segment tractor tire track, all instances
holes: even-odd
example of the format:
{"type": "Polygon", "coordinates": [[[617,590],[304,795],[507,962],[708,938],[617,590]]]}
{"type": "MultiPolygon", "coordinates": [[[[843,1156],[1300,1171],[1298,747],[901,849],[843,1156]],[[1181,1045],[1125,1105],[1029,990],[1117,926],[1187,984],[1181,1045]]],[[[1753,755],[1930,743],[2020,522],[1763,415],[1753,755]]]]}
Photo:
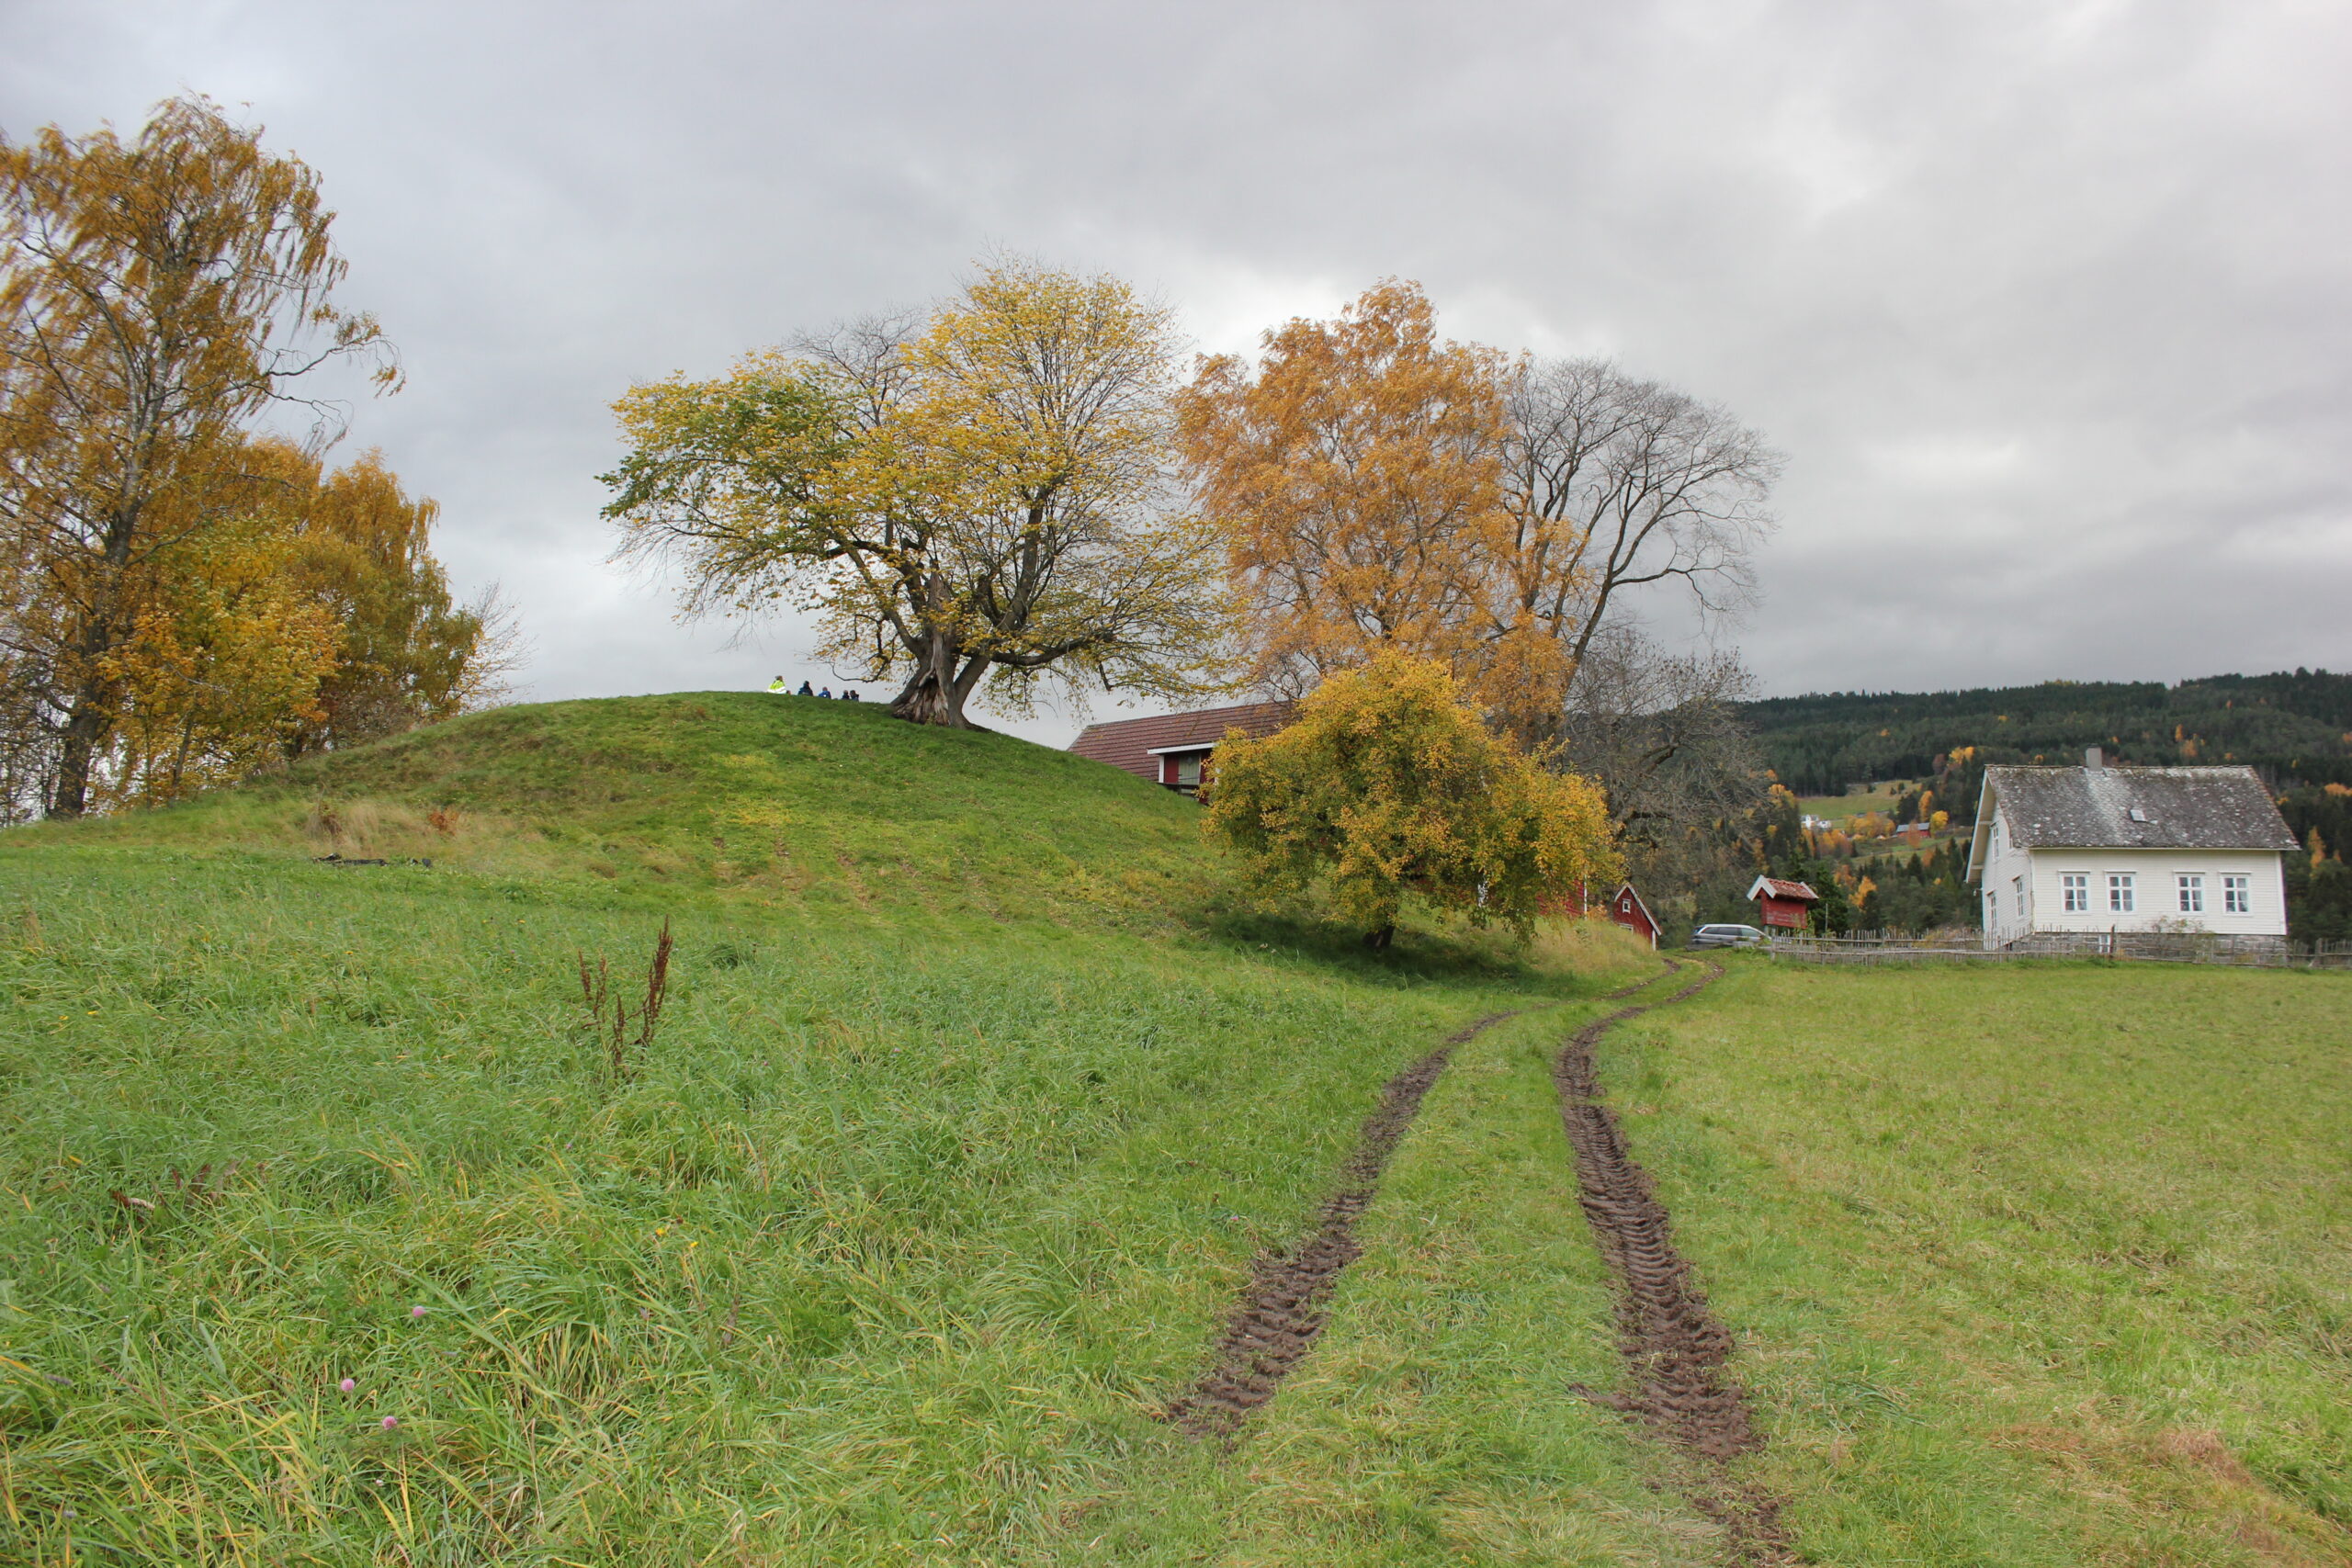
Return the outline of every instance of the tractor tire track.
{"type": "Polygon", "coordinates": [[[1659,1436],[1688,1470],[1686,1489],[1694,1506],[1725,1529],[1732,1562],[1747,1566],[1799,1562],[1780,1517],[1781,1499],[1729,1479],[1728,1461],[1763,1447],[1740,1383],[1725,1370],[1735,1341],[1711,1311],[1688,1263],[1673,1244],[1670,1218],[1647,1172],[1631,1156],[1615,1114],[1602,1100],[1594,1063],[1594,1048],[1612,1027],[1652,1010],[1684,1000],[1721,976],[1723,969],[1710,963],[1706,974],[1657,1003],[1623,1008],[1589,1023],[1571,1036],[1555,1058],[1554,1075],[1578,1183],[1580,1203],[1610,1273],[1616,1296],[1620,1348],[1629,1373],[1630,1392],[1610,1395],[1579,1390],[1598,1402],[1639,1418],[1659,1436]]]}
{"type": "MultiPolygon", "coordinates": [[[[1162,1417],[1191,1437],[1230,1438],[1251,1413],[1272,1398],[1283,1378],[1304,1359],[1328,1321],[1329,1300],[1340,1273],[1362,1255],[1354,1227],[1375,1194],[1379,1177],[1455,1049],[1518,1011],[1490,1014],[1462,1029],[1384,1086],[1379,1104],[1363,1125],[1355,1150],[1342,1169],[1339,1187],[1320,1206],[1316,1232],[1294,1251],[1262,1251],[1252,1262],[1250,1278],[1218,1341],[1210,1369],[1189,1391],[1168,1404],[1162,1417]]],[[[1656,982],[1651,976],[1607,994],[1603,1000],[1619,999],[1656,982]]]]}

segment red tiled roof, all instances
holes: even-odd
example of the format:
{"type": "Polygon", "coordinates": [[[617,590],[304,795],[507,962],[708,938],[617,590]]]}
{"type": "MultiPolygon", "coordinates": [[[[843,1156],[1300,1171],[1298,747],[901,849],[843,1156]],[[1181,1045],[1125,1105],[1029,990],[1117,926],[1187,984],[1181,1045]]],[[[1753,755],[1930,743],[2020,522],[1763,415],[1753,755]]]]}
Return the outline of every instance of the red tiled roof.
{"type": "Polygon", "coordinates": [[[1753,898],[1760,891],[1774,898],[1802,901],[1820,901],[1820,895],[1804,882],[1777,879],[1759,875],[1747,896],[1753,898]]]}
{"type": "Polygon", "coordinates": [[[1142,718],[1110,721],[1089,726],[1069,748],[1076,754],[1110,764],[1156,783],[1159,776],[1157,750],[1196,744],[1203,749],[1212,748],[1229,729],[1238,729],[1253,739],[1279,731],[1289,723],[1295,705],[1287,701],[1272,701],[1142,718]]]}

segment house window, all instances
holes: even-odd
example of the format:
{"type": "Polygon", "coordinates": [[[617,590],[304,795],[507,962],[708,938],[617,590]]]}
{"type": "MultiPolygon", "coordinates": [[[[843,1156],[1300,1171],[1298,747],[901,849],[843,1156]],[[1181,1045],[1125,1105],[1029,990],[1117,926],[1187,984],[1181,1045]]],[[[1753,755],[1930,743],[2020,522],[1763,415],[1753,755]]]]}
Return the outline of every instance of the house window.
{"type": "Polygon", "coordinates": [[[1179,757],[1176,764],[1177,783],[1179,789],[1197,789],[1201,784],[1204,758],[1203,754],[1195,753],[1179,757]]]}
{"type": "Polygon", "coordinates": [[[2061,877],[2064,911],[2070,914],[2088,913],[2090,908],[2089,879],[2086,874],[2068,874],[2061,877]]]}
{"type": "Polygon", "coordinates": [[[2222,877],[2223,890],[2223,912],[2233,914],[2251,913],[2251,877],[2241,874],[2229,874],[2222,877]]]}
{"type": "Polygon", "coordinates": [[[2012,878],[2013,899],[2015,917],[2021,920],[2026,918],[2027,905],[2023,881],[2021,877],[2012,878]]]}
{"type": "Polygon", "coordinates": [[[2109,910],[2113,913],[2133,913],[2136,908],[2135,881],[2132,874],[2109,874],[2107,879],[2109,910]]]}
{"type": "Polygon", "coordinates": [[[2180,874],[2176,876],[2178,912],[2186,914],[2200,914],[2204,912],[2204,880],[2201,874],[2180,874]]]}

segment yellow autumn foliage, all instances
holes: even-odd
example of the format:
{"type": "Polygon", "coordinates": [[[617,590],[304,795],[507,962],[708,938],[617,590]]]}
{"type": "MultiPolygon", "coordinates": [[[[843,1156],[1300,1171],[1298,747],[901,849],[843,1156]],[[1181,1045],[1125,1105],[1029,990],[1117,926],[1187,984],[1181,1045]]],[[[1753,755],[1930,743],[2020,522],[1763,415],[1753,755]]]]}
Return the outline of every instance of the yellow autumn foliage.
{"type": "Polygon", "coordinates": [[[1440,661],[1385,649],[1359,668],[1335,673],[1302,703],[1292,726],[1261,740],[1229,733],[1216,753],[1204,829],[1235,843],[1269,895],[1300,891],[1322,878],[1340,918],[1366,931],[1368,945],[1385,947],[1408,894],[1481,927],[1499,920],[1527,936],[1543,897],[1619,876],[1622,868],[1602,793],[1587,779],[1548,771],[1490,729],[1484,716],[1464,703],[1457,682],[1440,661]]]}

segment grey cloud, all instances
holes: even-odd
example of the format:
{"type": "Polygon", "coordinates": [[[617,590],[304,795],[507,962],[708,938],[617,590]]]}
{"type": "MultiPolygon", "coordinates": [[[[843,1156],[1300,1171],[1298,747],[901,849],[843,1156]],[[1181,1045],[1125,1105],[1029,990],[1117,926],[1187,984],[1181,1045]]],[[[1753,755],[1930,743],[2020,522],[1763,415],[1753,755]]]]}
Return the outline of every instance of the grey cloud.
{"type": "Polygon", "coordinates": [[[751,682],[815,671],[793,626],[729,650],[727,627],[673,626],[662,589],[606,567],[595,474],[614,457],[605,403],[633,379],[724,362],[803,325],[939,293],[991,246],[1116,269],[1168,294],[1210,347],[1243,347],[1279,314],[1328,310],[1377,276],[1420,277],[1457,333],[1507,345],[1601,352],[1736,409],[1791,455],[1759,609],[1736,635],[1770,690],[2184,674],[2352,660],[2352,286],[2345,275],[2352,20],[2293,5],[1924,4],[951,6],[174,6],[22,3],[0,18],[0,126],[134,124],[149,102],[187,86],[239,103],[324,172],[353,267],[348,298],[379,312],[406,352],[411,389],[358,410],[353,434],[447,506],[443,549],[460,578],[503,578],[538,637],[535,690],[547,696],[751,682]]]}

